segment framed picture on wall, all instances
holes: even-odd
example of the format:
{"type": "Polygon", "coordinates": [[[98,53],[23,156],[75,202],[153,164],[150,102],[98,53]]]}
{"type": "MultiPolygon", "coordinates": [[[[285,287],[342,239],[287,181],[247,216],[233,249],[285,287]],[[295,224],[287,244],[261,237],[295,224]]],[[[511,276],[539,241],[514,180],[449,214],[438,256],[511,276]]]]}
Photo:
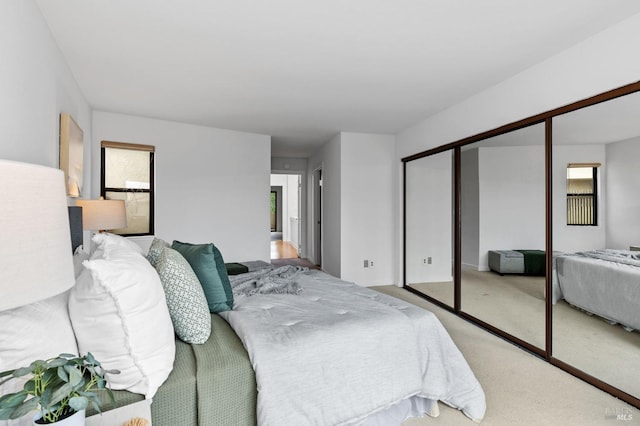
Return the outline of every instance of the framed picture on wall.
{"type": "Polygon", "coordinates": [[[67,195],[71,197],[78,197],[82,194],[83,180],[83,132],[73,119],[69,113],[60,113],[60,158],[59,163],[60,167],[64,172],[67,191],[67,195]]]}

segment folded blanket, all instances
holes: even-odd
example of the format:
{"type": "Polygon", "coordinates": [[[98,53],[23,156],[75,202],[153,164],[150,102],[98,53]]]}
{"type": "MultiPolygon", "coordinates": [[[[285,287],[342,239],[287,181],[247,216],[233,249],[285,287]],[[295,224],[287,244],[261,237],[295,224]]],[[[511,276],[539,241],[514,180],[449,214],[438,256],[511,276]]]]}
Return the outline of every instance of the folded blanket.
{"type": "Polygon", "coordinates": [[[297,295],[303,290],[296,279],[303,273],[309,270],[307,267],[301,267],[288,265],[273,269],[264,269],[230,277],[230,282],[234,296],[244,295],[249,296],[257,294],[292,294],[297,295]]]}

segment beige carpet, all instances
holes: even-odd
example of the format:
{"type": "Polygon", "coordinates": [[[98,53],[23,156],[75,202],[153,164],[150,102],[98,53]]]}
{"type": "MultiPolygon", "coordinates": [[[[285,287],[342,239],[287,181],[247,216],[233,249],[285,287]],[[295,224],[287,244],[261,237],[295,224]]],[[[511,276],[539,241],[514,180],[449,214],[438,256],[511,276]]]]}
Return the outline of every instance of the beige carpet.
{"type": "MultiPolygon", "coordinates": [[[[569,305],[564,301],[559,301],[553,308],[553,350],[554,356],[596,377],[633,395],[640,395],[640,332],[629,332],[619,325],[612,325],[598,316],[591,316],[569,305]]],[[[515,275],[501,276],[492,272],[464,271],[463,272],[463,287],[462,310],[542,349],[545,345],[545,325],[544,278],[515,275]]],[[[417,289],[452,305],[452,283],[432,283],[412,285],[417,289]]]]}
{"type": "MultiPolygon", "coordinates": [[[[462,310],[509,333],[537,346],[543,349],[545,342],[545,321],[544,278],[520,275],[511,275],[501,276],[492,272],[483,272],[464,270],[462,280],[462,310]]],[[[453,282],[449,283],[428,283],[411,285],[416,289],[453,307],[453,282]]]]}
{"type": "MultiPolygon", "coordinates": [[[[439,318],[469,363],[485,392],[487,400],[487,411],[482,425],[640,425],[640,411],[633,407],[551,365],[544,361],[436,306],[394,285],[373,288],[430,310],[439,318]]],[[[402,426],[422,426],[435,425],[454,426],[475,424],[458,411],[440,404],[441,417],[435,418],[408,419],[402,426]]],[[[636,369],[628,374],[638,374],[636,369]]]]}

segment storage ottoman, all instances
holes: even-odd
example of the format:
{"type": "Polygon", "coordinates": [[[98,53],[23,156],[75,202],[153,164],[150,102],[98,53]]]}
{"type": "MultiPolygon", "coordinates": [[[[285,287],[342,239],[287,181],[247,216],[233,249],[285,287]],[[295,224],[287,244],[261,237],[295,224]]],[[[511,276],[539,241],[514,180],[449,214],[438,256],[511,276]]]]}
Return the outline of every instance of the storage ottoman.
{"type": "Polygon", "coordinates": [[[502,275],[505,274],[522,274],[525,272],[524,255],[520,252],[512,250],[496,250],[494,251],[489,251],[489,268],[494,271],[502,275]]]}

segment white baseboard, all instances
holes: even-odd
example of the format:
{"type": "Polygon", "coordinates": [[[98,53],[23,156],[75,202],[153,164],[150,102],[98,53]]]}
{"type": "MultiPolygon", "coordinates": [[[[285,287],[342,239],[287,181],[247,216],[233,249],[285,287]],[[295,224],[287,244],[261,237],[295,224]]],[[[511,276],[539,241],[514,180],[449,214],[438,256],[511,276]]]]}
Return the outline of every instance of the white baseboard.
{"type": "Polygon", "coordinates": [[[462,263],[461,266],[462,270],[470,270],[474,271],[485,272],[490,271],[490,268],[487,266],[480,266],[472,264],[464,263],[462,263]]]}

